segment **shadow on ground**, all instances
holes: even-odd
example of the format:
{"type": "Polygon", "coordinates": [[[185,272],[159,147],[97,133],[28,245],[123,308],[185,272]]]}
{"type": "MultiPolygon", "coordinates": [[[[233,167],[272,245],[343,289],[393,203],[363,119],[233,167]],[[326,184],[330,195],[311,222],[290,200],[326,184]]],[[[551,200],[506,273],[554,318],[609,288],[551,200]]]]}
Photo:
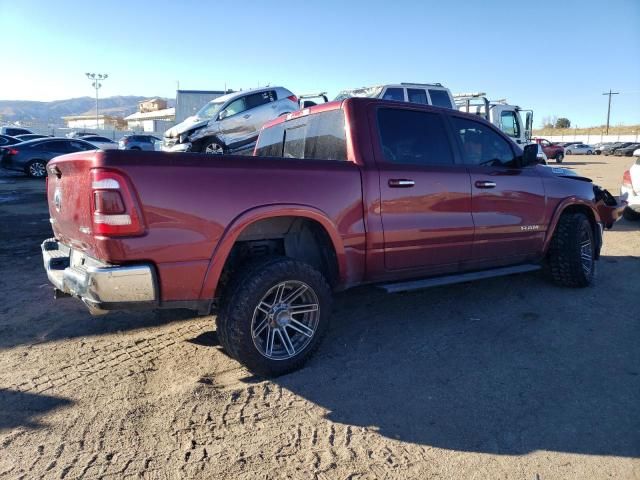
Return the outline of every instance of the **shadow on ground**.
{"type": "Polygon", "coordinates": [[[59,408],[70,406],[73,402],[68,399],[38,394],[19,392],[0,388],[0,431],[12,429],[18,427],[35,428],[44,427],[38,422],[37,417],[59,408]]]}

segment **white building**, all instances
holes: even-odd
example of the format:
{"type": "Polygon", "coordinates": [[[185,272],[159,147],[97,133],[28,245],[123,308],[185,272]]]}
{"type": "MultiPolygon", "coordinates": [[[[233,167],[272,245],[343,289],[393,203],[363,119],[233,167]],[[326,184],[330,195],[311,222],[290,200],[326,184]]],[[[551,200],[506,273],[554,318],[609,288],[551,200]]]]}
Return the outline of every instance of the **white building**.
{"type": "Polygon", "coordinates": [[[174,124],[175,116],[175,108],[168,108],[159,110],[142,112],[137,112],[126,117],[124,119],[127,123],[128,130],[139,130],[147,132],[159,132],[164,131],[169,128],[174,124]]]}
{"type": "Polygon", "coordinates": [[[90,114],[88,115],[75,115],[62,117],[69,128],[86,129],[115,129],[123,124],[121,118],[108,115],[99,115],[96,122],[96,116],[90,114]]]}

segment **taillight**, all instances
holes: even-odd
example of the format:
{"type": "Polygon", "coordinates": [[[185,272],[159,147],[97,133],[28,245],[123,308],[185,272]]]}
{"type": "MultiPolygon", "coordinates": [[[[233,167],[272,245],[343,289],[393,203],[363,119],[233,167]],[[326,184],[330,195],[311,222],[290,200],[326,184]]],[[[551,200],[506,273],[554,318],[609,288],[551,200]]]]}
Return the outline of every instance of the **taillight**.
{"type": "Polygon", "coordinates": [[[296,95],[290,95],[292,96],[288,96],[287,98],[292,101],[296,103],[298,103],[298,99],[296,95]]]}
{"type": "Polygon", "coordinates": [[[9,148],[6,150],[8,155],[16,155],[20,152],[16,149],[12,148],[9,148]]]}
{"type": "Polygon", "coordinates": [[[623,175],[622,184],[622,185],[631,189],[632,189],[632,182],[631,177],[630,170],[626,170],[623,175]]]}
{"type": "Polygon", "coordinates": [[[106,169],[92,169],[91,174],[92,183],[91,206],[93,232],[98,235],[111,236],[127,236],[140,235],[144,233],[144,226],[138,202],[127,179],[121,174],[106,169]]]}

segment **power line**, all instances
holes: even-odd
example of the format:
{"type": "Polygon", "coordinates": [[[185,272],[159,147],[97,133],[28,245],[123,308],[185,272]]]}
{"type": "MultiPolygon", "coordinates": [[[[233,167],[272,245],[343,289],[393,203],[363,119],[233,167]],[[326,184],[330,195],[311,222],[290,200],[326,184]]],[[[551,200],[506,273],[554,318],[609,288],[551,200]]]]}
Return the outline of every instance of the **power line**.
{"type": "Polygon", "coordinates": [[[611,101],[611,96],[614,95],[619,94],[619,92],[613,92],[612,92],[611,88],[608,92],[603,93],[603,95],[608,95],[608,110],[607,117],[606,130],[606,134],[610,133],[609,132],[610,119],[611,101]]]}
{"type": "Polygon", "coordinates": [[[92,81],[92,85],[95,89],[96,107],[96,129],[100,128],[99,127],[99,121],[98,100],[98,92],[102,85],[101,81],[103,81],[108,78],[108,74],[92,73],[86,73],[87,78],[92,81]]]}

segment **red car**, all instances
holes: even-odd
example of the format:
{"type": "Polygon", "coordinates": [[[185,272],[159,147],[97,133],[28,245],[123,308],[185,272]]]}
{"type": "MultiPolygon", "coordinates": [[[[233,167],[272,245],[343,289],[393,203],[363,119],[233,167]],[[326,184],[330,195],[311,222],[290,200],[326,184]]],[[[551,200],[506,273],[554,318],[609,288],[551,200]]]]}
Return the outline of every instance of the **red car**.
{"type": "Polygon", "coordinates": [[[556,143],[550,142],[549,140],[541,138],[535,138],[531,140],[541,145],[545,154],[549,160],[555,159],[556,163],[562,163],[565,156],[565,151],[564,147],[556,143]]]}
{"type": "Polygon", "coordinates": [[[78,296],[95,313],[121,309],[188,307],[206,315],[217,310],[217,335],[227,352],[257,374],[276,375],[298,368],[318,345],[329,323],[332,292],[364,284],[377,284],[388,293],[536,270],[546,263],[555,282],[569,287],[589,286],[600,251],[603,228],[610,228],[623,210],[607,192],[567,170],[536,164],[537,145],[526,146],[524,151],[487,121],[455,110],[375,99],[353,98],[298,111],[264,126],[252,157],[119,151],[87,152],[58,157],[47,165],[49,207],[54,236],[41,245],[45,267],[58,296],[78,296]]]}

